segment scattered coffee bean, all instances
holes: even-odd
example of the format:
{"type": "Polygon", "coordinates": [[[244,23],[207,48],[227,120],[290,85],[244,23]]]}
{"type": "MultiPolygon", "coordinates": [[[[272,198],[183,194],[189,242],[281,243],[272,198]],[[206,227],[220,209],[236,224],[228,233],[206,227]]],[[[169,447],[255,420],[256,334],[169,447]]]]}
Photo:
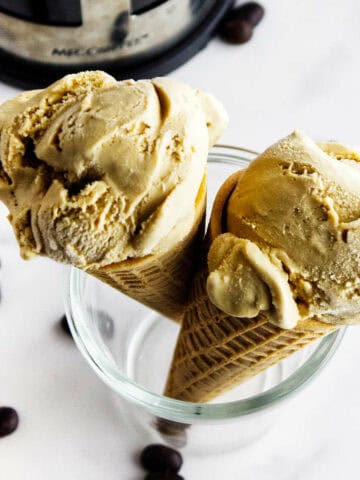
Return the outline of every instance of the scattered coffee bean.
{"type": "Polygon", "coordinates": [[[181,476],[175,473],[173,473],[169,472],[165,473],[154,472],[152,473],[147,474],[144,480],[185,480],[184,477],[181,476]]]}
{"type": "Polygon", "coordinates": [[[248,2],[234,9],[229,12],[229,16],[234,19],[235,18],[239,18],[248,22],[254,27],[258,25],[262,19],[264,15],[265,11],[261,5],[256,2],[248,2]]]}
{"type": "Polygon", "coordinates": [[[97,312],[97,316],[100,334],[105,338],[109,339],[113,337],[114,333],[114,322],[110,315],[106,312],[101,310],[97,312]]]}
{"type": "Polygon", "coordinates": [[[253,29],[252,25],[248,22],[244,20],[237,18],[230,18],[223,21],[219,28],[219,34],[221,38],[225,41],[229,43],[236,44],[240,44],[245,43],[251,39],[253,33],[253,29]]]}
{"type": "Polygon", "coordinates": [[[140,456],[140,462],[144,469],[150,472],[165,473],[177,473],[180,469],[182,465],[183,461],[181,454],[177,451],[171,448],[164,445],[158,444],[152,444],[146,447],[145,447],[140,456]]]}
{"type": "Polygon", "coordinates": [[[230,10],[219,25],[218,33],[221,38],[228,43],[239,44],[245,43],[251,39],[253,32],[253,28],[258,25],[264,15],[264,8],[256,2],[249,2],[230,10]]]}
{"type": "Polygon", "coordinates": [[[73,337],[72,336],[68,323],[66,315],[63,315],[60,320],[60,326],[63,332],[67,335],[71,337],[73,337]]]}
{"type": "Polygon", "coordinates": [[[18,428],[19,418],[16,410],[10,407],[0,407],[0,437],[6,436],[12,433],[18,428]]]}

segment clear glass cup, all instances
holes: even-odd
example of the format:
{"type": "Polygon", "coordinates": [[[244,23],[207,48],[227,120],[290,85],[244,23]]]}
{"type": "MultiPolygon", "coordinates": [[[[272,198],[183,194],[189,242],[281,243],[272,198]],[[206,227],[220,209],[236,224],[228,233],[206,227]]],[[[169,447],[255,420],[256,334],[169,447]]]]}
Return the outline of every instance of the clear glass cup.
{"type": "MultiPolygon", "coordinates": [[[[341,329],[308,346],[267,370],[235,388],[210,403],[194,403],[179,401],[163,396],[162,392],[179,329],[179,325],[129,298],[80,270],[71,267],[66,283],[65,302],[68,321],[77,346],[90,365],[100,377],[115,393],[114,397],[119,406],[122,421],[139,436],[142,442],[166,442],[176,447],[186,447],[187,452],[207,453],[224,451],[247,444],[258,438],[275,423],[276,414],[283,408],[284,402],[305,386],[326,365],[337,349],[346,330],[341,329]]],[[[210,153],[208,160],[208,215],[216,192],[225,179],[233,172],[246,166],[256,156],[256,152],[238,147],[215,146],[210,153]]]]}

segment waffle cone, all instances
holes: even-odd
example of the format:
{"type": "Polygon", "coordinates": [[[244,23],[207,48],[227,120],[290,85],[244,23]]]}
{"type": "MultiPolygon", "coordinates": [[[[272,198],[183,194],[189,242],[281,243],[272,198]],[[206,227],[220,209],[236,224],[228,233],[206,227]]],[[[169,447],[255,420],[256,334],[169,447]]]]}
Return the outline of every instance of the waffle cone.
{"type": "Polygon", "coordinates": [[[194,263],[199,251],[200,245],[204,235],[204,226],[206,199],[206,178],[204,177],[196,199],[196,212],[194,222],[190,230],[184,238],[169,249],[161,253],[128,260],[97,269],[91,269],[87,272],[104,282],[145,305],[176,321],[180,321],[189,298],[189,291],[194,273],[194,263]]]}
{"type": "Polygon", "coordinates": [[[337,326],[314,320],[302,320],[295,329],[283,329],[269,322],[265,314],[261,314],[254,318],[239,318],[228,315],[216,307],[210,300],[207,294],[206,283],[208,275],[207,257],[208,249],[215,237],[223,232],[222,221],[228,198],[235,187],[239,173],[236,173],[227,179],[219,191],[215,200],[201,262],[201,266],[194,279],[189,302],[184,315],[165,390],[165,395],[177,399],[194,402],[203,402],[211,400],[220,394],[252,377],[314,341],[338,328],[337,326]]]}

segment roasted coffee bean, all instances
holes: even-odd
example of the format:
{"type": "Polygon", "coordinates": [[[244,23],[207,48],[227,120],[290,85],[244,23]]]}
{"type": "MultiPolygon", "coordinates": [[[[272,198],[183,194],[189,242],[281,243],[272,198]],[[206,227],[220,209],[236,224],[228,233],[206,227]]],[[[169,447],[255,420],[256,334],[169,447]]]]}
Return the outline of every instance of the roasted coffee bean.
{"type": "Polygon", "coordinates": [[[66,316],[67,315],[63,315],[60,320],[59,322],[62,330],[65,334],[71,337],[73,337],[72,336],[68,323],[66,316]]]}
{"type": "Polygon", "coordinates": [[[0,437],[6,436],[12,433],[18,428],[19,418],[16,410],[10,407],[0,407],[0,437]]]}
{"type": "Polygon", "coordinates": [[[144,480],[186,480],[181,476],[175,473],[168,472],[164,473],[155,472],[147,474],[144,480]]]}
{"type": "Polygon", "coordinates": [[[144,469],[150,472],[159,472],[157,473],[166,472],[171,472],[175,473],[179,471],[182,465],[183,461],[181,454],[177,451],[171,448],[164,445],[158,444],[152,444],[146,447],[145,447],[140,456],[140,461],[144,469]]]}
{"type": "Polygon", "coordinates": [[[237,18],[248,22],[254,27],[258,25],[262,19],[264,15],[265,11],[263,7],[259,4],[255,2],[248,2],[230,11],[227,17],[233,19],[237,18]]]}
{"type": "Polygon", "coordinates": [[[253,33],[253,29],[252,25],[248,22],[244,20],[237,18],[230,18],[223,21],[219,28],[219,34],[221,38],[225,41],[229,43],[236,44],[240,44],[245,43],[251,39],[253,33]]]}

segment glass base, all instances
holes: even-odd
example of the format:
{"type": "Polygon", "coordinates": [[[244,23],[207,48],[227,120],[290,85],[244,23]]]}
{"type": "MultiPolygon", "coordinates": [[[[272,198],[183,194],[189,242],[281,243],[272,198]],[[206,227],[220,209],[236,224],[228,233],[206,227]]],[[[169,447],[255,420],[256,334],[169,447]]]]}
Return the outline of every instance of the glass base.
{"type": "MultiPolygon", "coordinates": [[[[157,442],[164,442],[176,448],[185,448],[188,454],[204,454],[224,452],[248,445],[260,438],[275,424],[278,408],[274,408],[270,411],[260,412],[232,422],[208,422],[204,424],[190,424],[176,422],[157,417],[114,394],[115,405],[123,424],[135,435],[142,444],[157,442]]],[[[144,311],[142,319],[138,322],[131,335],[131,341],[127,344],[126,359],[124,363],[127,376],[151,392],[162,393],[165,383],[168,370],[179,330],[179,325],[156,313],[144,311]]],[[[248,398],[262,393],[277,385],[291,374],[304,363],[317,347],[318,341],[298,352],[219,397],[210,403],[219,403],[230,402],[248,398]]],[[[120,353],[123,358],[124,351],[120,353]]]]}

